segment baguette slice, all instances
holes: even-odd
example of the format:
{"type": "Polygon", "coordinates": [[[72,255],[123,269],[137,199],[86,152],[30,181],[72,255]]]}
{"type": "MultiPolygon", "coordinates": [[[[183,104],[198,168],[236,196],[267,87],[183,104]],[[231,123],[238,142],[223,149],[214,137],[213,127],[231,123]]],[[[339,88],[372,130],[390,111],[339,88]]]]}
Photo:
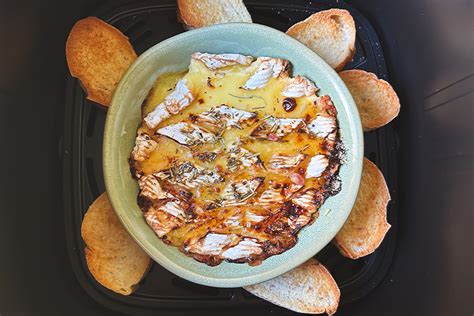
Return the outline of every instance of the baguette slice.
{"type": "Polygon", "coordinates": [[[197,1],[193,0],[177,0],[178,8],[178,19],[182,21],[187,29],[193,29],[218,24],[233,22],[253,22],[250,15],[242,0],[201,0],[197,1]]]}
{"type": "Polygon", "coordinates": [[[391,226],[387,221],[387,205],[390,200],[389,192],[383,175],[376,165],[366,158],[364,158],[362,176],[359,192],[354,206],[347,220],[334,239],[334,243],[339,249],[341,254],[352,259],[356,259],[367,255],[373,252],[379,247],[387,232],[391,226]]]}
{"type": "Polygon", "coordinates": [[[88,99],[105,106],[109,105],[116,87],[125,72],[137,57],[135,52],[127,37],[114,27],[95,17],[89,17],[77,22],[73,27],[68,37],[66,44],[66,56],[69,69],[72,76],[78,78],[86,91],[88,99]]]}
{"type": "Polygon", "coordinates": [[[352,59],[355,51],[355,38],[356,32],[354,20],[347,10],[337,9],[332,9],[318,12],[312,15],[303,21],[297,23],[290,27],[286,33],[306,45],[315,52],[337,71],[342,70],[346,63],[352,59]]]}
{"type": "Polygon", "coordinates": [[[87,264],[91,273],[98,282],[105,287],[117,293],[124,295],[129,295],[137,288],[140,281],[148,272],[151,262],[150,258],[136,243],[129,235],[120,222],[110,204],[106,193],[103,193],[92,203],[84,217],[81,230],[82,237],[86,245],[85,252],[87,264]]]}
{"type": "Polygon", "coordinates": [[[298,267],[282,275],[268,281],[254,285],[244,287],[244,289],[255,295],[272,303],[290,310],[301,313],[316,314],[327,313],[331,315],[335,313],[339,303],[340,291],[335,281],[327,269],[315,259],[311,259],[298,267]]]}
{"type": "Polygon", "coordinates": [[[385,125],[391,121],[399,114],[400,108],[400,104],[398,96],[390,84],[384,80],[378,79],[376,75],[362,70],[349,70],[339,73],[340,76],[350,91],[358,108],[360,115],[364,131],[369,131],[385,125]]]}

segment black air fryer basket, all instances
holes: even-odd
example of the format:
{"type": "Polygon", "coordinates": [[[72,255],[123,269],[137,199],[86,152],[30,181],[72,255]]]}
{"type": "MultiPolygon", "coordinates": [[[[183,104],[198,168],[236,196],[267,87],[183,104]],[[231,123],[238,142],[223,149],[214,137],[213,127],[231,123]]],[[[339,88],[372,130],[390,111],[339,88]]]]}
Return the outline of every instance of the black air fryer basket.
{"type": "MultiPolygon", "coordinates": [[[[200,310],[204,314],[211,306],[227,312],[236,309],[249,310],[258,308],[279,313],[287,312],[251,295],[242,289],[217,289],[194,284],[178,277],[156,264],[152,268],[136,292],[129,296],[121,296],[100,286],[88,271],[84,255],[84,245],[80,235],[82,219],[88,207],[104,190],[102,174],[102,140],[106,109],[87,100],[77,80],[68,76],[65,123],[65,136],[63,140],[64,190],[68,247],[76,276],[87,293],[102,304],[118,311],[126,310],[134,314],[148,314],[164,308],[200,310]]],[[[390,265],[394,251],[397,226],[396,212],[397,190],[397,137],[392,125],[365,134],[365,155],[377,164],[385,175],[392,197],[388,213],[392,228],[378,250],[372,255],[356,260],[347,259],[330,243],[315,257],[330,270],[341,290],[341,303],[345,304],[361,299],[373,290],[384,277],[390,265]]],[[[363,69],[374,73],[380,78],[388,80],[385,62],[381,45],[373,28],[366,18],[351,6],[332,1],[322,3],[293,5],[282,1],[250,2],[246,3],[255,23],[265,24],[284,31],[290,26],[315,12],[333,7],[348,9],[354,18],[357,27],[356,54],[345,69],[363,69]]],[[[118,28],[127,36],[139,54],[160,41],[184,31],[183,27],[176,19],[176,3],[163,4],[155,0],[144,3],[137,3],[96,14],[102,19],[118,28]]]]}

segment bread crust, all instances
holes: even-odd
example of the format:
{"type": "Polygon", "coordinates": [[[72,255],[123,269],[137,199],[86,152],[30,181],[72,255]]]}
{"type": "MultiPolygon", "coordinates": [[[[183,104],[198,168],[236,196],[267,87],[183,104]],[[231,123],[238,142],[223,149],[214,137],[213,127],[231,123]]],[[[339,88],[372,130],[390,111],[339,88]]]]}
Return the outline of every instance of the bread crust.
{"type": "Polygon", "coordinates": [[[357,259],[373,253],[380,245],[391,226],[387,221],[387,206],[390,199],[390,194],[383,175],[376,165],[364,157],[362,177],[358,196],[350,215],[346,222],[333,241],[340,251],[340,253],[346,257],[353,259],[357,259]]]}
{"type": "Polygon", "coordinates": [[[211,25],[232,22],[252,22],[251,17],[242,0],[229,0],[225,1],[207,0],[196,1],[190,0],[177,0],[178,10],[178,21],[182,22],[186,29],[193,29],[211,25]]]}
{"type": "Polygon", "coordinates": [[[282,275],[268,281],[253,285],[244,287],[244,289],[257,296],[274,304],[299,313],[316,314],[326,313],[330,315],[334,314],[337,310],[340,297],[340,291],[335,281],[329,271],[320,263],[316,259],[311,259],[294,269],[282,275]]]}
{"type": "Polygon", "coordinates": [[[88,100],[96,102],[105,106],[109,105],[116,87],[125,72],[137,57],[135,52],[127,37],[114,27],[95,17],[88,17],[77,22],[73,27],[68,37],[66,44],[66,56],[69,69],[72,76],[78,78],[86,91],[88,100]]]}
{"type": "Polygon", "coordinates": [[[117,293],[124,295],[129,295],[137,288],[138,284],[148,271],[151,263],[151,259],[138,245],[129,235],[120,222],[110,204],[106,193],[103,193],[92,203],[84,217],[81,229],[82,237],[86,245],[85,254],[87,265],[93,277],[103,286],[117,293]]]}
{"type": "Polygon", "coordinates": [[[354,20],[347,10],[339,9],[330,9],[315,13],[304,20],[295,24],[288,29],[286,33],[305,44],[319,55],[337,71],[342,70],[347,63],[351,60],[355,52],[355,36],[356,32],[354,20]],[[332,61],[330,54],[334,54],[334,50],[327,52],[330,48],[322,49],[321,45],[329,45],[327,44],[336,45],[342,50],[341,56],[336,61],[332,61]],[[325,25],[325,34],[320,34],[316,28],[322,25],[325,25]],[[339,35],[347,31],[347,39],[341,39],[339,35]],[[341,25],[346,27],[345,31],[340,28],[341,25]],[[324,40],[328,43],[321,44],[324,40]],[[334,41],[339,40],[339,42],[334,41]]]}
{"type": "Polygon", "coordinates": [[[399,115],[400,107],[400,102],[398,97],[392,86],[386,81],[382,79],[378,79],[375,74],[361,70],[355,69],[353,70],[347,70],[339,73],[341,78],[345,83],[351,93],[358,108],[364,131],[370,131],[383,126],[387,124],[399,115]]]}

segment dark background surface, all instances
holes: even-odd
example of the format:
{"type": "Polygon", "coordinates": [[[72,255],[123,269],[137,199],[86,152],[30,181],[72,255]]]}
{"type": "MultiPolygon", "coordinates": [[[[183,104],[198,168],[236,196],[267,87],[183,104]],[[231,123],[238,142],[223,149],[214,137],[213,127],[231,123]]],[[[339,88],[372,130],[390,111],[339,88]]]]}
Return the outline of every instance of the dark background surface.
{"type": "MultiPolygon", "coordinates": [[[[397,249],[390,272],[380,286],[362,301],[342,307],[337,315],[470,315],[474,312],[473,297],[472,222],[474,175],[473,123],[474,47],[473,3],[469,1],[427,1],[356,0],[348,2],[362,12],[376,29],[383,46],[391,83],[400,96],[402,107],[401,115],[394,123],[400,136],[400,184],[399,225],[397,249]]],[[[64,53],[64,46],[67,35],[74,22],[108,3],[99,1],[2,1],[0,5],[0,121],[2,154],[0,160],[3,170],[0,180],[0,310],[1,316],[24,315],[116,315],[99,305],[84,292],[75,279],[67,255],[63,226],[64,218],[61,197],[61,166],[58,143],[62,131],[65,82],[67,71],[64,53]]],[[[160,311],[159,315],[176,314],[171,311],[160,311]]]]}

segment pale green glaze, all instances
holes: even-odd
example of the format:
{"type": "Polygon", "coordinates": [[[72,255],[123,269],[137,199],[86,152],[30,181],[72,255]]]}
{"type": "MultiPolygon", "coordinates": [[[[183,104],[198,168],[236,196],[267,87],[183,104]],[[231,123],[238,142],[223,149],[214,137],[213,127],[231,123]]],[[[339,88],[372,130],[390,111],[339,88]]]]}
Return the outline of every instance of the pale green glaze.
{"type": "Polygon", "coordinates": [[[238,287],[258,283],[275,277],[299,265],[313,256],[332,240],[345,221],[351,210],[357,194],[360,180],[363,154],[363,136],[358,112],[351,95],[335,71],[318,56],[304,45],[281,32],[266,26],[244,23],[230,23],[185,32],[164,41],[154,46],[141,55],[129,69],[118,86],[108,111],[104,136],[103,165],[106,188],[111,202],[121,221],[132,236],[155,261],[173,273],[188,280],[205,285],[219,287],[238,287]],[[293,248],[279,255],[268,258],[261,265],[253,267],[243,264],[223,263],[215,267],[210,267],[184,255],[176,248],[164,244],[146,223],[136,201],[139,186],[132,178],[127,160],[133,147],[137,127],[141,119],[141,104],[159,74],[166,72],[186,69],[189,63],[191,54],[196,51],[215,53],[239,53],[247,55],[280,57],[289,60],[293,66],[293,75],[300,74],[312,79],[321,90],[321,94],[329,94],[337,108],[342,138],[346,148],[345,162],[340,170],[342,189],[340,193],[328,199],[321,208],[319,217],[313,224],[303,229],[298,235],[299,241],[293,248]]]}

